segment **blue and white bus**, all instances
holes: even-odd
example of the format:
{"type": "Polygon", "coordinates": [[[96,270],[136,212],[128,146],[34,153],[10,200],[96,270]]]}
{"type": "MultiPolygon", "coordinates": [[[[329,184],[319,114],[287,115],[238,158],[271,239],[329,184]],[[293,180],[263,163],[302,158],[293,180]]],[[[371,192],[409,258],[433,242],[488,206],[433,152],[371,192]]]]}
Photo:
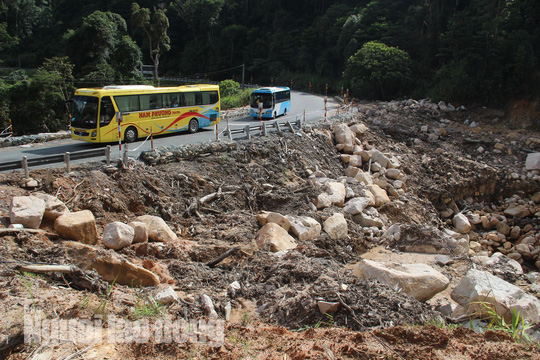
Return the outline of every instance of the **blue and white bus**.
{"type": "Polygon", "coordinates": [[[259,119],[259,115],[261,110],[261,117],[265,119],[274,118],[281,115],[285,115],[290,111],[291,105],[291,99],[290,88],[286,87],[267,87],[254,90],[251,95],[250,108],[250,115],[254,118],[259,119]],[[262,108],[260,108],[260,104],[262,104],[262,108]]]}

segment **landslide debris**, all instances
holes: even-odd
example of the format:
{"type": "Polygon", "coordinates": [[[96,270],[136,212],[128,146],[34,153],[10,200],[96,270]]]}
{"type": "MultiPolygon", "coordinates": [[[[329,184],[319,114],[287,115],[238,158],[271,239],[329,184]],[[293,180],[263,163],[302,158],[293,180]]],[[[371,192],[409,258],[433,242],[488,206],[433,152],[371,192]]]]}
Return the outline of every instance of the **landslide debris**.
{"type": "MultiPolygon", "coordinates": [[[[375,281],[361,281],[344,265],[354,264],[365,251],[379,245],[403,249],[403,238],[425,247],[432,246],[425,234],[439,234],[446,229],[453,229],[452,216],[463,211],[470,219],[479,216],[468,235],[472,245],[468,254],[484,256],[503,251],[514,256],[526,270],[534,270],[539,247],[538,201],[532,200],[539,189],[539,172],[525,170],[523,166],[528,153],[540,150],[540,142],[530,141],[538,136],[522,131],[510,131],[475,112],[459,110],[442,114],[412,101],[361,105],[353,113],[334,118],[338,122],[306,126],[296,134],[286,133],[225,145],[222,151],[206,151],[200,156],[195,146],[187,150],[163,149],[145,158],[148,162],[132,161],[127,168],[104,168],[99,164],[87,164],[66,175],[62,170],[53,170],[53,181],[47,185],[45,170],[31,171],[39,186],[32,191],[20,189],[20,173],[0,174],[0,203],[1,229],[9,227],[9,202],[12,197],[41,192],[56,196],[73,212],[89,209],[94,215],[99,237],[107,224],[117,221],[129,223],[139,216],[150,215],[163,218],[179,240],[165,243],[147,242],[130,245],[116,251],[97,245],[99,256],[127,261],[157,274],[162,285],[171,285],[181,300],[167,307],[167,313],[175,319],[198,318],[208,314],[198,301],[203,294],[210,297],[218,316],[247,326],[255,321],[296,330],[337,326],[358,330],[427,323],[439,317],[428,304],[419,302],[396,289],[375,281]],[[293,251],[271,253],[253,245],[261,226],[256,216],[263,211],[274,212],[291,217],[309,217],[324,227],[317,237],[299,243],[293,251]],[[371,198],[363,181],[346,179],[352,166],[371,176],[373,184],[387,193],[388,201],[374,198],[373,203],[357,213],[345,213],[347,236],[333,238],[324,226],[325,222],[344,207],[334,202],[324,205],[321,193],[334,196],[328,184],[335,181],[345,183],[344,203],[354,197],[371,198]],[[377,151],[399,164],[394,171],[373,161],[351,165],[352,147],[349,155],[337,142],[334,124],[364,125],[354,144],[372,156],[377,151]],[[523,205],[528,212],[525,216],[501,216],[510,204],[523,205]],[[500,229],[503,222],[511,229],[499,239],[487,234],[500,229]],[[339,310],[322,314],[318,303],[333,303],[339,310]],[[234,247],[239,248],[214,266],[206,265],[234,247]],[[528,255],[520,244],[527,237],[531,237],[528,255]],[[399,230],[388,232],[393,224],[403,224],[399,230]]],[[[131,317],[134,307],[151,292],[116,283],[108,296],[102,279],[92,270],[83,270],[88,284],[78,288],[69,277],[53,275],[30,276],[16,271],[15,266],[22,263],[71,264],[79,260],[69,251],[70,245],[55,234],[53,223],[49,220],[42,223],[40,233],[16,232],[2,233],[0,247],[2,292],[0,306],[9,320],[2,325],[3,334],[13,334],[20,328],[14,308],[17,296],[29,299],[52,317],[62,307],[64,315],[90,319],[106,295],[111,312],[131,317]]],[[[409,344],[416,344],[429,336],[398,329],[374,335],[394,347],[403,332],[409,344]]],[[[423,345],[435,349],[448,349],[448,335],[427,329],[438,338],[423,345]]],[[[131,354],[160,354],[159,345],[146,349],[136,346],[129,347],[131,354]]],[[[373,350],[336,348],[336,355],[374,354],[373,350]]],[[[239,354],[237,346],[229,340],[224,352],[239,354]]],[[[303,356],[324,351],[320,348],[297,352],[303,356]]],[[[253,332],[228,326],[230,331],[253,332]]],[[[280,329],[293,339],[292,333],[280,329]]]]}

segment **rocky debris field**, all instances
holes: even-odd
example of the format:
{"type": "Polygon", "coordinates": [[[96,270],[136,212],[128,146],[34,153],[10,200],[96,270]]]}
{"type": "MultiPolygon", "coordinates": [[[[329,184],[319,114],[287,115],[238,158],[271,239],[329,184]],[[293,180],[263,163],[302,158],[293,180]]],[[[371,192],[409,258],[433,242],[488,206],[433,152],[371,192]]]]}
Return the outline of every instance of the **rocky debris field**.
{"type": "Polygon", "coordinates": [[[60,169],[32,171],[30,181],[17,172],[0,175],[0,310],[1,358],[221,358],[482,359],[540,359],[538,344],[524,340],[539,338],[540,293],[540,134],[530,130],[511,130],[504,126],[504,114],[490,109],[465,109],[426,100],[357,104],[355,111],[331,117],[331,122],[305,126],[300,131],[246,141],[213,143],[177,148],[164,148],[123,165],[107,167],[92,162],[67,174],[60,169]],[[101,320],[110,327],[112,315],[131,321],[145,319],[155,326],[162,320],[226,320],[222,341],[211,345],[193,341],[164,343],[152,337],[143,342],[110,343],[103,339],[88,345],[59,340],[24,344],[23,310],[39,308],[41,319],[101,320]],[[518,312],[521,327],[504,333],[487,324],[496,319],[510,323],[518,312]]]}

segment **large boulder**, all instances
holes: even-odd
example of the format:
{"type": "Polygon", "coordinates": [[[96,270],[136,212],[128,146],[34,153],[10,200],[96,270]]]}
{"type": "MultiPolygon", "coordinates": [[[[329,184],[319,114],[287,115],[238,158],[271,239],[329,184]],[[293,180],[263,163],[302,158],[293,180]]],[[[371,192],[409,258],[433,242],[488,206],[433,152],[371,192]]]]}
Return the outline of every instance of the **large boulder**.
{"type": "Polygon", "coordinates": [[[362,135],[369,130],[368,129],[366,125],[362,123],[357,123],[350,126],[350,130],[355,133],[356,136],[361,135],[362,135]]]}
{"type": "Polygon", "coordinates": [[[144,268],[119,257],[116,253],[105,253],[91,246],[75,242],[65,242],[66,256],[77,266],[84,270],[94,270],[107,282],[121,285],[146,287],[159,285],[160,281],[158,276],[152,272],[144,268]]]}
{"type": "Polygon", "coordinates": [[[378,207],[390,202],[391,201],[386,191],[379,186],[375,184],[374,184],[367,185],[368,188],[372,193],[374,197],[375,201],[375,206],[377,206],[378,207]]]}
{"type": "Polygon", "coordinates": [[[399,289],[410,296],[420,301],[430,300],[433,296],[442,291],[448,286],[449,280],[443,275],[429,266],[424,264],[412,264],[382,263],[364,259],[355,266],[353,270],[354,275],[361,279],[370,280],[376,280],[393,288],[399,289]]]}
{"type": "Polygon", "coordinates": [[[522,218],[526,217],[530,215],[530,211],[523,205],[513,204],[504,210],[504,214],[510,216],[515,217],[522,218]]]}
{"type": "Polygon", "coordinates": [[[47,194],[41,193],[37,193],[33,195],[45,201],[45,208],[44,219],[54,221],[60,216],[66,214],[70,212],[66,205],[55,196],[47,194]]]}
{"type": "Polygon", "coordinates": [[[81,210],[83,211],[73,212],[62,215],[55,220],[54,229],[59,236],[65,239],[78,241],[86,244],[95,245],[98,241],[98,237],[94,214],[89,210],[81,210]]]}
{"type": "Polygon", "coordinates": [[[327,191],[328,194],[333,204],[341,207],[344,204],[347,192],[344,184],[340,182],[330,181],[325,184],[327,191]]]}
{"type": "Polygon", "coordinates": [[[317,196],[318,197],[314,200],[314,204],[317,209],[320,209],[331,206],[332,205],[332,201],[330,197],[327,193],[322,193],[317,196]]]}
{"type": "Polygon", "coordinates": [[[292,233],[297,237],[299,241],[306,241],[316,239],[320,234],[322,229],[320,223],[316,220],[310,217],[303,216],[299,217],[288,216],[289,221],[290,219],[292,233]]]}
{"type": "Polygon", "coordinates": [[[352,148],[354,145],[354,141],[356,137],[355,133],[351,130],[347,124],[338,124],[333,127],[334,132],[335,140],[337,144],[342,144],[348,147],[352,148]]]}
{"type": "Polygon", "coordinates": [[[540,152],[535,152],[537,153],[531,153],[527,155],[526,162],[526,170],[540,170],[540,152]]]}
{"type": "Polygon", "coordinates": [[[531,295],[526,294],[523,290],[487,272],[471,269],[451,293],[452,299],[467,309],[470,314],[480,314],[486,312],[486,306],[489,306],[508,322],[512,320],[512,313],[515,309],[525,321],[535,323],[540,321],[540,301],[531,295]]]}
{"type": "Polygon", "coordinates": [[[267,224],[268,223],[275,223],[282,227],[284,230],[289,231],[291,225],[289,220],[288,220],[286,216],[274,212],[262,211],[257,215],[257,219],[260,225],[263,226],[267,224]]]}
{"type": "Polygon", "coordinates": [[[272,252],[277,252],[283,250],[287,250],[296,248],[297,246],[296,240],[291,236],[282,227],[275,223],[268,223],[262,227],[257,234],[255,242],[259,249],[268,250],[272,252]]]}
{"type": "Polygon", "coordinates": [[[45,212],[45,203],[43,200],[33,196],[16,196],[11,199],[9,214],[10,222],[13,224],[22,224],[25,228],[38,229],[40,225],[45,212]]]}
{"type": "Polygon", "coordinates": [[[165,243],[174,241],[177,239],[177,235],[173,232],[163,219],[159,217],[150,215],[144,215],[136,218],[135,221],[139,221],[145,223],[148,228],[148,240],[154,242],[165,242],[165,243]]]}
{"type": "Polygon", "coordinates": [[[105,247],[110,248],[115,250],[119,250],[123,248],[132,244],[134,239],[135,231],[132,227],[128,225],[121,222],[113,222],[106,225],[103,232],[102,241],[105,247]]]}
{"type": "Polygon", "coordinates": [[[379,216],[378,211],[373,207],[368,207],[365,211],[354,216],[353,217],[354,222],[358,223],[361,227],[376,227],[382,229],[384,225],[383,221],[379,216]]]}
{"type": "Polygon", "coordinates": [[[357,197],[350,199],[344,206],[343,211],[348,214],[355,215],[360,213],[369,206],[371,206],[375,205],[375,202],[374,197],[357,197]]]}
{"type": "Polygon", "coordinates": [[[348,227],[347,222],[342,213],[336,213],[324,221],[323,227],[325,231],[331,239],[336,240],[342,239],[347,237],[348,231],[348,227]]]}
{"type": "Polygon", "coordinates": [[[396,246],[398,250],[405,252],[410,252],[434,254],[440,254],[456,256],[468,256],[469,252],[469,240],[461,234],[453,232],[443,232],[434,227],[428,226],[422,226],[414,224],[401,224],[392,237],[396,240],[396,246]]]}
{"type": "Polygon", "coordinates": [[[133,243],[144,243],[148,242],[148,228],[146,224],[142,222],[138,221],[133,221],[127,224],[132,227],[134,231],[133,243]]]}
{"type": "Polygon", "coordinates": [[[372,162],[376,162],[382,166],[382,167],[387,168],[389,162],[389,158],[381,152],[377,150],[373,149],[374,150],[369,150],[368,152],[372,161],[372,162]]]}
{"type": "Polygon", "coordinates": [[[453,222],[454,226],[458,232],[464,234],[468,233],[471,229],[472,227],[468,219],[464,214],[460,213],[456,215],[455,215],[453,219],[453,222]]]}

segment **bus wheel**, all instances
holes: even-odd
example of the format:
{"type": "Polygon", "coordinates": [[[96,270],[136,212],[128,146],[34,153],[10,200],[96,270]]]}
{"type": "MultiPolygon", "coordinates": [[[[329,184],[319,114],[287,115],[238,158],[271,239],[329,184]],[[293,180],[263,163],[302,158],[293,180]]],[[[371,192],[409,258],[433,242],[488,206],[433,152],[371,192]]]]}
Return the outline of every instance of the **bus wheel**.
{"type": "Polygon", "coordinates": [[[196,133],[199,129],[199,125],[198,120],[194,118],[190,120],[188,129],[189,133],[196,133]]]}
{"type": "Polygon", "coordinates": [[[277,115],[275,111],[273,114],[273,119],[276,119],[277,115]]]}
{"type": "Polygon", "coordinates": [[[282,115],[286,116],[287,114],[287,110],[285,107],[284,112],[284,114],[282,115]]]}
{"type": "Polygon", "coordinates": [[[126,143],[131,143],[136,141],[138,136],[137,131],[134,127],[128,127],[130,128],[126,129],[124,136],[124,139],[126,143]]]}

